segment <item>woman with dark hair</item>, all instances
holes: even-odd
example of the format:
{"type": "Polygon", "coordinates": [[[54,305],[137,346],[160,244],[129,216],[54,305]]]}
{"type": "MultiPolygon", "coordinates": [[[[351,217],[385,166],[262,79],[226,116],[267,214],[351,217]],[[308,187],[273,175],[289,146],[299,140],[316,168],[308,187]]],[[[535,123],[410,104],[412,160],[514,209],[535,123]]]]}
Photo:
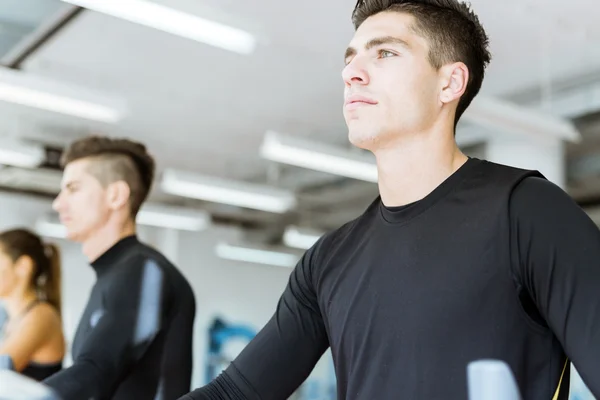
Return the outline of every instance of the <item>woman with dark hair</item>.
{"type": "Polygon", "coordinates": [[[40,237],[25,229],[14,229],[0,233],[0,297],[8,314],[8,320],[4,327],[3,338],[0,342],[0,357],[8,358],[11,368],[31,378],[40,381],[62,369],[62,362],[65,352],[65,345],[61,320],[61,291],[60,256],[57,247],[51,244],[44,244],[40,237]]]}

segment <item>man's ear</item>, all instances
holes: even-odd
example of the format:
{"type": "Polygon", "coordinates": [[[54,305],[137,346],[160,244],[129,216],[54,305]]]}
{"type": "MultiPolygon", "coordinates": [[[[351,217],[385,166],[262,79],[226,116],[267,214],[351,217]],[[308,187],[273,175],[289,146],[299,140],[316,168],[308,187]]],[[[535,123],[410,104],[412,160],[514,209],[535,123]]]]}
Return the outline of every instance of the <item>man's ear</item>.
{"type": "Polygon", "coordinates": [[[443,66],[440,71],[442,78],[443,85],[442,86],[442,90],[440,96],[440,101],[445,104],[449,103],[453,101],[458,101],[465,92],[469,78],[469,72],[467,66],[461,62],[455,63],[443,66]]]}
{"type": "Polygon", "coordinates": [[[125,181],[119,180],[108,185],[107,190],[107,198],[109,207],[113,210],[117,210],[123,207],[127,207],[129,203],[131,192],[129,185],[125,181]]]}

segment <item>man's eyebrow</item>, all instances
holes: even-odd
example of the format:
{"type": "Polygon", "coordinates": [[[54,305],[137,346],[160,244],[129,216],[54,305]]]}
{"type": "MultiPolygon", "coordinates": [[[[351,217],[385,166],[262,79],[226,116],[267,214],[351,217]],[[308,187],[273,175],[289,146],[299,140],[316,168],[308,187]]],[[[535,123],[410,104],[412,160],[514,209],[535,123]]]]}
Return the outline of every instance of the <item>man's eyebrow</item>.
{"type": "Polygon", "coordinates": [[[393,44],[400,45],[408,49],[411,47],[406,41],[400,38],[392,36],[382,36],[384,37],[379,37],[372,39],[365,44],[365,49],[368,50],[375,47],[385,44],[393,44]]]}
{"type": "MultiPolygon", "coordinates": [[[[400,45],[405,48],[410,49],[410,45],[404,40],[400,38],[392,36],[384,36],[378,37],[372,39],[367,42],[365,46],[365,50],[369,50],[375,47],[380,46],[386,44],[393,44],[400,45]]],[[[344,60],[346,60],[350,57],[355,55],[357,52],[354,47],[348,47],[345,53],[344,60]]]]}
{"type": "Polygon", "coordinates": [[[348,47],[346,50],[344,57],[344,60],[347,61],[349,57],[354,56],[356,53],[356,49],[352,47],[348,47]]]}

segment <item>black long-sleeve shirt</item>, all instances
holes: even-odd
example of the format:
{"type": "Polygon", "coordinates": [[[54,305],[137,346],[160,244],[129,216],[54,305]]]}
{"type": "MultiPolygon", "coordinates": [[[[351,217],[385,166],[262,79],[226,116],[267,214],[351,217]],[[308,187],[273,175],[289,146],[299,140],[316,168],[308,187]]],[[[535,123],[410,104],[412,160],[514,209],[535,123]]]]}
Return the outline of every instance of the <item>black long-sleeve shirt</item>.
{"type": "Polygon", "coordinates": [[[138,241],[136,236],[129,236],[120,241],[92,263],[97,279],[78,327],[72,348],[73,365],[43,381],[49,386],[64,400],[102,399],[169,400],[177,398],[190,390],[192,363],[192,343],[195,312],[195,299],[190,285],[180,272],[160,253],[138,241]]]}
{"type": "Polygon", "coordinates": [[[377,199],[360,217],[320,239],[303,257],[295,269],[270,321],[216,380],[180,399],[191,400],[285,400],[305,379],[326,349],[331,346],[337,378],[338,399],[368,400],[389,399],[465,400],[467,396],[466,366],[472,361],[485,358],[503,360],[511,367],[524,399],[549,400],[554,395],[565,369],[559,399],[568,399],[569,369],[565,367],[567,355],[595,396],[600,396],[600,231],[565,192],[535,172],[515,169],[472,158],[424,199],[404,207],[387,208],[377,199]]]}

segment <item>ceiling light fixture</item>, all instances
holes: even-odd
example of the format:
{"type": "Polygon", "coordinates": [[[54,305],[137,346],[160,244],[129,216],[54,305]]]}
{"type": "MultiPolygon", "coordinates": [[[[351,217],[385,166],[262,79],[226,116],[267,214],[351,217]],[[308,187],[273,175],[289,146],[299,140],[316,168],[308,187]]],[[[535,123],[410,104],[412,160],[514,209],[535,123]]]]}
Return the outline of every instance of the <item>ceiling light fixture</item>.
{"type": "Polygon", "coordinates": [[[548,135],[558,138],[575,142],[580,140],[580,135],[574,124],[565,118],[557,117],[549,113],[544,113],[538,110],[528,108],[511,102],[489,97],[481,96],[477,96],[464,113],[462,120],[470,122],[493,129],[497,132],[513,133],[528,135],[548,137],[548,135]]]}
{"type": "Polygon", "coordinates": [[[64,239],[67,237],[67,230],[65,226],[60,223],[57,219],[53,218],[41,218],[36,221],[34,229],[39,235],[47,238],[64,239]]]}
{"type": "Polygon", "coordinates": [[[216,245],[215,252],[221,258],[230,260],[269,265],[292,268],[296,265],[300,257],[294,254],[258,248],[232,245],[225,242],[221,242],[216,245]]]}
{"type": "Polygon", "coordinates": [[[136,23],[183,37],[242,54],[249,54],[253,52],[256,46],[256,39],[249,33],[242,30],[181,11],[145,0],[62,0],[65,2],[136,23]]]}
{"type": "Polygon", "coordinates": [[[332,146],[311,142],[297,138],[282,135],[276,132],[268,131],[265,135],[260,150],[261,157],[269,160],[299,167],[370,182],[377,182],[377,168],[372,156],[365,153],[357,153],[345,150],[332,146]]]}
{"type": "Polygon", "coordinates": [[[161,189],[166,193],[180,196],[253,209],[276,213],[284,213],[296,207],[296,199],[293,193],[263,185],[228,180],[171,169],[167,169],[163,172],[160,184],[161,189]]]}
{"type": "MultiPolygon", "coordinates": [[[[186,231],[200,231],[206,229],[210,224],[210,215],[204,211],[188,209],[181,207],[171,206],[156,204],[147,204],[142,206],[136,218],[136,223],[143,226],[148,226],[171,229],[186,231]]],[[[67,229],[58,219],[56,215],[49,215],[36,220],[35,229],[41,236],[56,238],[67,238],[67,229]]]]}
{"type": "Polygon", "coordinates": [[[200,231],[206,229],[210,224],[211,219],[210,214],[204,211],[181,207],[153,204],[147,204],[142,206],[136,218],[136,222],[141,225],[188,231],[200,231]]]}
{"type": "Polygon", "coordinates": [[[124,106],[122,102],[103,94],[90,91],[89,89],[51,80],[20,71],[14,70],[0,66],[0,100],[11,103],[96,121],[107,123],[115,123],[122,119],[124,106]]]}
{"type": "Polygon", "coordinates": [[[8,165],[17,167],[28,168],[34,168],[42,164],[46,156],[45,151],[41,146],[29,145],[13,140],[0,140],[0,164],[8,165]]]}

